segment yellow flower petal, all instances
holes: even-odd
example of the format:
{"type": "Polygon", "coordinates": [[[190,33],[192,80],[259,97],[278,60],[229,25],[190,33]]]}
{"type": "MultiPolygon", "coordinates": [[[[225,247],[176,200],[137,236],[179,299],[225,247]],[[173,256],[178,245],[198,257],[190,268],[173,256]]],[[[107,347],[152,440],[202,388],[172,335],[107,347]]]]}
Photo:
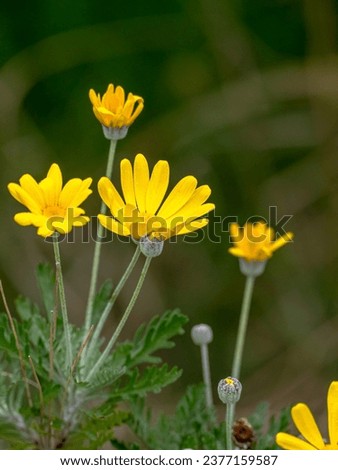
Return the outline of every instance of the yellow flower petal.
{"type": "Polygon", "coordinates": [[[14,218],[15,222],[22,226],[27,226],[32,225],[36,227],[38,227],[44,223],[46,219],[44,216],[38,214],[34,214],[30,212],[22,212],[24,213],[19,213],[15,214],[14,218]]]}
{"type": "Polygon", "coordinates": [[[110,180],[106,177],[101,177],[98,183],[98,191],[101,197],[104,202],[109,208],[111,212],[114,217],[118,217],[125,204],[118,192],[110,180]]]}
{"type": "Polygon", "coordinates": [[[146,212],[146,196],[148,188],[149,180],[149,169],[147,161],[142,154],[138,154],[135,158],[134,163],[134,185],[135,195],[137,206],[140,212],[146,212]]]}
{"type": "Polygon", "coordinates": [[[46,206],[57,206],[59,201],[59,197],[61,192],[62,186],[62,176],[60,168],[57,164],[52,164],[48,172],[47,177],[40,182],[39,185],[43,193],[46,206]]]}
{"type": "Polygon", "coordinates": [[[127,159],[123,159],[120,164],[121,183],[124,199],[126,204],[130,204],[136,207],[136,203],[134,185],[133,172],[131,162],[127,159]]]}
{"type": "Polygon", "coordinates": [[[92,178],[88,178],[84,180],[78,178],[74,178],[67,182],[61,192],[59,199],[59,204],[64,207],[76,207],[82,203],[93,191],[89,188],[92,182],[92,178]]]}
{"type": "Polygon", "coordinates": [[[146,196],[146,212],[150,214],[156,214],[157,211],[167,191],[168,186],[169,182],[169,165],[167,161],[158,161],[156,165],[154,166],[148,186],[146,196]]]}
{"type": "Polygon", "coordinates": [[[276,436],[276,441],[279,446],[284,449],[289,450],[317,450],[315,447],[303,440],[289,434],[280,432],[276,436]]]}
{"type": "Polygon", "coordinates": [[[275,251],[289,242],[292,241],[293,237],[294,237],[293,233],[289,232],[287,232],[287,233],[279,238],[275,241],[274,241],[270,247],[271,252],[273,252],[275,251]]]}
{"type": "Polygon", "coordinates": [[[327,400],[328,414],[328,428],[330,440],[330,444],[335,446],[336,449],[338,449],[338,381],[333,381],[330,385],[328,392],[327,400]]]}
{"type": "Polygon", "coordinates": [[[102,226],[106,228],[112,232],[122,236],[130,236],[131,234],[129,230],[128,230],[126,226],[115,220],[111,217],[106,216],[99,213],[98,218],[98,219],[102,226]]]}
{"type": "Polygon", "coordinates": [[[38,203],[30,196],[30,194],[23,190],[18,184],[14,183],[9,183],[8,185],[8,189],[11,195],[19,202],[23,205],[27,207],[31,212],[37,213],[41,213],[42,210],[38,203]]]}
{"type": "Polygon", "coordinates": [[[323,449],[325,445],[322,437],[317,425],[311,412],[307,405],[303,403],[299,403],[292,408],[291,413],[295,425],[304,438],[317,449],[323,449]]]}
{"type": "Polygon", "coordinates": [[[211,193],[209,186],[205,185],[204,186],[198,187],[184,206],[182,207],[168,219],[173,219],[177,217],[183,217],[181,218],[192,217],[197,218],[215,209],[215,205],[210,203],[206,204],[202,204],[207,200],[211,193]]]}
{"type": "Polygon", "coordinates": [[[27,174],[25,174],[19,180],[21,188],[35,201],[36,201],[37,205],[41,207],[44,203],[44,200],[43,193],[39,185],[36,181],[31,175],[27,174]]]}
{"type": "Polygon", "coordinates": [[[170,193],[161,207],[157,215],[164,218],[168,218],[179,211],[189,200],[193,194],[196,188],[197,184],[197,180],[192,176],[187,176],[179,181],[170,193]]]}
{"type": "Polygon", "coordinates": [[[182,235],[190,233],[198,230],[202,228],[208,224],[209,220],[205,218],[204,219],[200,219],[196,220],[188,221],[182,226],[178,228],[179,229],[173,232],[177,235],[182,235]]]}

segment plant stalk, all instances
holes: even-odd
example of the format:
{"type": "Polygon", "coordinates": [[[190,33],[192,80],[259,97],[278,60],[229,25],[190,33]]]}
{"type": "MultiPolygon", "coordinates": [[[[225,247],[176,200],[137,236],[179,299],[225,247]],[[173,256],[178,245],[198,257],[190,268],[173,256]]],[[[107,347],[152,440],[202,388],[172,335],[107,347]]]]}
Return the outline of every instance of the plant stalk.
{"type": "Polygon", "coordinates": [[[139,279],[133,294],[127,307],[115,331],[105,349],[97,362],[91,371],[88,375],[85,381],[89,381],[93,377],[95,377],[95,375],[103,364],[110,352],[118,338],[125,324],[128,319],[131,312],[139,295],[146,276],[148,270],[152,259],[151,257],[146,257],[146,259],[139,279]]]}

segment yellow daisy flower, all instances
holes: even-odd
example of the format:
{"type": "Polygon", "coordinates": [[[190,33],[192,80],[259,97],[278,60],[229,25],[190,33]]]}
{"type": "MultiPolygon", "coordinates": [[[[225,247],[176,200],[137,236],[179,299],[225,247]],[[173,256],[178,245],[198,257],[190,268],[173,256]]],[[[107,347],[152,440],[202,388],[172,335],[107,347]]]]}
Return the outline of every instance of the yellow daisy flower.
{"type": "Polygon", "coordinates": [[[25,174],[20,178],[19,183],[8,183],[8,189],[11,195],[19,202],[28,208],[29,212],[25,212],[17,213],[14,217],[15,222],[22,226],[27,226],[32,225],[38,228],[37,232],[39,236],[46,237],[50,236],[56,231],[62,234],[70,232],[73,226],[83,226],[89,221],[89,217],[84,216],[85,211],[78,206],[93,192],[89,188],[93,179],[89,178],[82,180],[78,178],[74,178],[68,181],[63,188],[62,174],[58,165],[53,163],[48,172],[47,177],[38,183],[31,175],[25,174]]]}
{"type": "Polygon", "coordinates": [[[302,436],[298,437],[282,432],[276,435],[276,441],[279,446],[288,450],[338,450],[338,381],[333,381],[330,385],[327,397],[328,419],[328,425],[329,443],[325,442],[320,432],[313,416],[310,410],[306,404],[300,403],[294,406],[291,411],[292,418],[296,427],[302,436]]]}
{"type": "Polygon", "coordinates": [[[211,194],[209,186],[205,185],[198,187],[196,178],[192,176],[186,176],[177,183],[165,200],[164,199],[169,183],[169,165],[167,161],[158,161],[150,176],[147,160],[141,153],[135,156],[133,168],[129,159],[123,159],[120,164],[121,182],[123,199],[107,177],[103,177],[99,180],[98,189],[101,198],[111,211],[112,217],[101,214],[98,217],[101,224],[109,230],[119,235],[129,236],[136,240],[146,237],[150,239],[165,240],[176,235],[183,235],[197,230],[207,225],[209,219],[201,217],[214,209],[214,204],[205,202],[211,194]]]}
{"type": "Polygon", "coordinates": [[[231,254],[237,257],[242,258],[249,262],[256,261],[264,261],[270,258],[275,251],[293,239],[293,233],[289,232],[286,233],[277,239],[276,240],[274,230],[265,223],[261,222],[257,222],[255,223],[246,223],[242,229],[237,223],[232,223],[230,226],[230,234],[234,244],[235,245],[228,250],[231,254]]]}
{"type": "Polygon", "coordinates": [[[106,93],[103,94],[102,98],[91,88],[89,92],[89,97],[93,107],[93,111],[98,121],[102,124],[105,135],[108,139],[119,139],[124,138],[130,125],[134,122],[137,117],[141,112],[144,106],[144,101],[142,97],[129,93],[126,99],[124,90],[120,85],[115,88],[113,84],[109,84],[106,93]]]}

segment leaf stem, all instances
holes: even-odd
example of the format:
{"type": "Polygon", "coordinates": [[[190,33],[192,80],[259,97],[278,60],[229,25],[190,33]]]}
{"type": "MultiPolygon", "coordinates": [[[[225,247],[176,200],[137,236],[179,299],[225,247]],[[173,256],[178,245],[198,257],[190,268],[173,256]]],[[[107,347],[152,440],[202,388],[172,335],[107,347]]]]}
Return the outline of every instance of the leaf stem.
{"type": "MultiPolygon", "coordinates": [[[[101,241],[103,234],[103,226],[98,222],[97,231],[97,236],[95,241],[95,245],[93,258],[91,275],[88,298],[86,310],[85,319],[84,331],[89,331],[92,321],[93,308],[95,296],[97,288],[98,273],[101,254],[101,248],[102,244],[101,241]]],[[[109,152],[108,157],[106,171],[106,177],[111,179],[116,148],[117,140],[112,139],[110,142],[109,152]]],[[[101,214],[106,215],[107,207],[102,200],[100,211],[101,214]]]]}
{"type": "Polygon", "coordinates": [[[93,377],[95,377],[95,375],[103,364],[106,359],[119,336],[125,324],[128,319],[131,312],[139,295],[152,259],[151,257],[146,257],[144,265],[134,292],[126,309],[115,331],[105,349],[97,362],[85,380],[88,381],[93,377]]]}

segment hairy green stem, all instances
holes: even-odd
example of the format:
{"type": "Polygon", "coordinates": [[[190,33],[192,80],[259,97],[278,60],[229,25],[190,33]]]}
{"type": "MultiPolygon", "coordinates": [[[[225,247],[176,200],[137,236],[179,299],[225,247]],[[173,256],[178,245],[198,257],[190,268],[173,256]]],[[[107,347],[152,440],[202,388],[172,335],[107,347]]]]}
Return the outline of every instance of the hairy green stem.
{"type": "Polygon", "coordinates": [[[70,372],[72,363],[72,347],[70,331],[66,301],[63,279],[59,246],[58,239],[58,234],[54,232],[53,239],[53,244],[55,260],[55,263],[57,274],[56,278],[58,283],[59,298],[60,302],[60,307],[63,320],[63,324],[65,340],[66,354],[66,369],[67,374],[70,372]]]}
{"type": "MultiPolygon", "coordinates": [[[[91,326],[94,300],[97,288],[97,284],[99,267],[101,252],[101,245],[102,247],[101,239],[103,235],[103,229],[102,225],[98,222],[97,233],[97,237],[95,243],[91,275],[87,305],[86,309],[84,331],[88,332],[91,326]]],[[[110,145],[107,164],[106,171],[106,177],[111,179],[116,148],[117,140],[112,139],[114,140],[110,140],[110,145]]],[[[104,202],[102,201],[100,210],[100,214],[106,215],[107,208],[104,202]]]]}
{"type": "Polygon", "coordinates": [[[90,360],[92,352],[98,340],[99,336],[110,313],[118,296],[132,272],[139,258],[141,252],[138,244],[137,247],[131,260],[127,268],[113,292],[104,310],[100,316],[100,319],[96,327],[91,340],[87,348],[85,356],[88,366],[90,366],[90,360]]]}
{"type": "Polygon", "coordinates": [[[226,436],[227,450],[233,450],[232,437],[233,422],[234,418],[235,404],[229,403],[226,406],[226,415],[225,419],[226,423],[226,436]]]}
{"type": "Polygon", "coordinates": [[[240,318],[235,349],[231,376],[239,379],[241,369],[243,353],[244,346],[248,321],[255,279],[255,276],[247,276],[246,281],[241,309],[240,318]]]}
{"type": "Polygon", "coordinates": [[[127,307],[115,331],[102,354],[91,371],[87,376],[86,381],[89,381],[98,372],[100,368],[104,363],[106,359],[118,338],[125,324],[128,319],[131,312],[139,295],[152,259],[151,257],[146,257],[144,265],[139,279],[133,294],[127,307]]]}
{"type": "Polygon", "coordinates": [[[213,405],[212,389],[210,371],[209,354],[208,349],[208,345],[206,344],[202,344],[201,347],[201,355],[202,367],[203,379],[205,387],[205,391],[206,403],[207,407],[212,407],[213,405]]]}

